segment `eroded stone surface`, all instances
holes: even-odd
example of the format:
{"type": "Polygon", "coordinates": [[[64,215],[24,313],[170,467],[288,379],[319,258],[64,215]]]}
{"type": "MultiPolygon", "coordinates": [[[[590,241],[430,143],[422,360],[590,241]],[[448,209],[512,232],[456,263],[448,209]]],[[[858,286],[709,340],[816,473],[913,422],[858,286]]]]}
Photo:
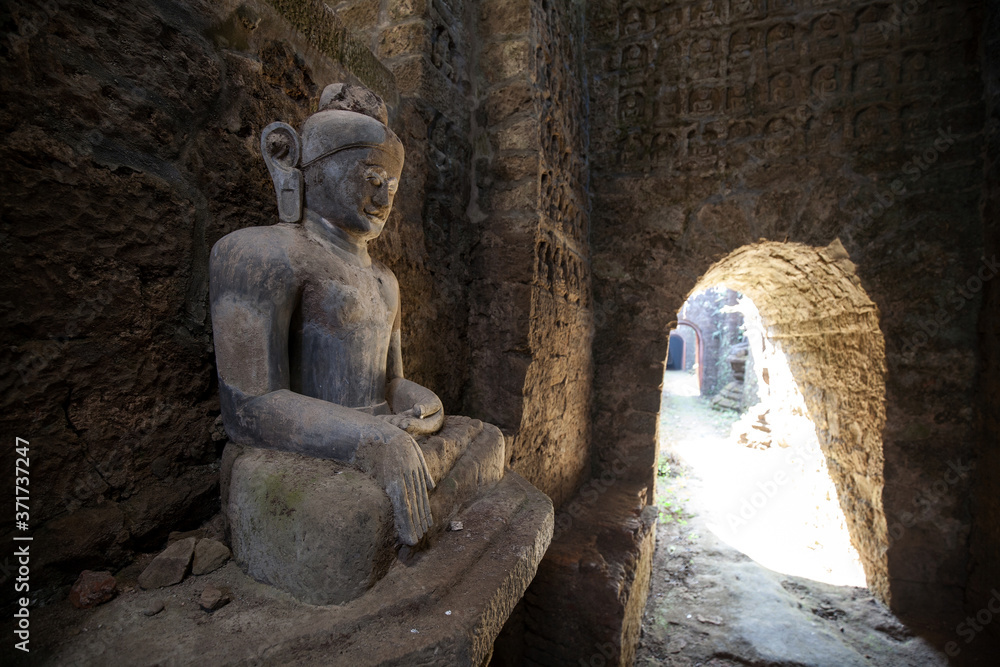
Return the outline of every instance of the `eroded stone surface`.
{"type": "Polygon", "coordinates": [[[215,611],[228,604],[231,600],[230,596],[221,589],[212,584],[208,584],[205,588],[199,598],[199,603],[202,609],[209,611],[215,611]]]}
{"type": "Polygon", "coordinates": [[[197,575],[201,575],[206,574],[217,569],[223,565],[229,560],[231,553],[228,547],[217,540],[207,538],[197,540],[194,552],[192,566],[192,574],[197,575]]]}
{"type": "Polygon", "coordinates": [[[485,225],[474,262],[479,272],[472,286],[475,299],[469,322],[469,337],[474,349],[468,404],[476,416],[497,425],[509,435],[508,464],[549,495],[558,506],[567,501],[589,473],[589,397],[592,378],[590,338],[593,321],[590,280],[589,207],[586,172],[586,106],[581,43],[583,14],[581,5],[561,2],[543,3],[530,0],[491,0],[478,4],[483,56],[478,70],[477,130],[489,141],[478,145],[473,159],[476,171],[476,210],[485,225]]]}
{"type": "MultiPolygon", "coordinates": [[[[391,505],[374,480],[353,468],[331,461],[318,460],[287,453],[228,445],[235,462],[227,478],[227,503],[234,555],[252,577],[275,585],[312,604],[341,604],[366,592],[385,574],[396,554],[391,505]]],[[[459,509],[503,478],[503,438],[497,428],[465,417],[448,417],[439,434],[417,438],[437,485],[429,498],[435,522],[429,534],[441,532],[459,509]]]]}
{"type": "Polygon", "coordinates": [[[173,589],[167,607],[150,619],[142,614],[163,592],[141,590],[101,606],[83,618],[67,605],[50,605],[32,613],[40,644],[32,644],[32,657],[39,664],[100,663],[113,654],[117,665],[144,665],[175,660],[182,645],[186,654],[216,664],[278,660],[289,665],[407,665],[422,664],[479,665],[491,652],[494,638],[532,578],[552,535],[553,515],[551,501],[515,473],[509,473],[489,491],[459,514],[465,530],[439,533],[428,550],[403,563],[399,560],[369,594],[346,604],[319,607],[298,602],[285,593],[245,576],[234,562],[201,578],[190,578],[173,589]],[[228,592],[233,601],[209,615],[197,610],[206,583],[228,592]],[[74,627],[89,630],[74,634],[74,627]]]}
{"type": "MultiPolygon", "coordinates": [[[[977,401],[984,401],[980,454],[985,470],[997,470],[996,349],[997,280],[989,282],[938,335],[946,347],[923,346],[914,362],[900,361],[899,348],[927,325],[939,304],[968,284],[984,230],[987,255],[998,252],[996,228],[977,226],[981,174],[973,156],[987,146],[985,220],[996,220],[996,133],[957,147],[921,175],[917,196],[872,219],[869,215],[903,166],[923,148],[912,140],[953,122],[956,128],[981,128],[975,36],[981,30],[987,62],[996,52],[996,7],[985,3],[992,22],[975,20],[979,2],[923,3],[879,44],[879,2],[731,2],[702,7],[597,0],[586,4],[589,102],[589,148],[591,163],[592,228],[595,340],[595,472],[612,461],[614,448],[633,443],[654,452],[650,396],[657,396],[665,328],[700,274],[719,256],[760,237],[823,245],[839,235],[858,264],[865,288],[881,309],[889,370],[886,508],[897,517],[916,515],[915,501],[947,472],[950,454],[966,454],[977,401]],[[852,137],[853,115],[874,107],[869,126],[889,112],[888,133],[852,137]],[[832,92],[837,106],[818,106],[822,119],[802,119],[798,111],[814,92],[832,92]],[[978,394],[969,391],[978,353],[982,361],[978,394]],[[983,313],[975,353],[974,312],[983,313]]],[[[204,260],[210,242],[241,225],[270,223],[270,190],[251,136],[271,118],[306,114],[326,67],[285,23],[276,31],[263,3],[170,4],[61,2],[54,16],[39,2],[16,2],[7,20],[3,91],[16,90],[3,117],[6,174],[3,218],[12,224],[8,284],[31,296],[13,305],[2,351],[18,375],[4,405],[11,433],[45,423],[38,475],[43,566],[37,573],[69,585],[83,561],[122,564],[134,548],[150,549],[181,523],[194,525],[215,496],[212,372],[204,308],[204,260]],[[47,219],[60,231],[35,242],[47,219]]],[[[527,192],[502,184],[538,176],[540,124],[516,118],[496,126],[497,153],[479,150],[475,164],[468,65],[478,59],[490,87],[550,61],[533,53],[542,2],[449,2],[347,0],[344,19],[376,49],[382,32],[400,35],[399,23],[417,20],[429,27],[385,40],[395,55],[385,61],[408,94],[393,111],[403,124],[411,184],[378,247],[408,295],[403,325],[412,375],[444,390],[448,407],[469,400],[517,416],[502,427],[518,428],[527,345],[521,336],[531,301],[524,296],[535,232],[517,233],[531,207],[518,208],[502,225],[484,216],[527,192]],[[472,359],[498,362],[504,391],[463,398],[472,359]],[[484,328],[468,337],[471,303],[476,317],[511,325],[494,338],[484,328]],[[504,255],[498,270],[469,260],[480,244],[504,255]]],[[[918,607],[939,597],[934,572],[959,591],[966,571],[965,506],[974,512],[971,614],[984,607],[999,564],[996,475],[980,473],[977,503],[966,503],[964,480],[917,526],[898,523],[895,563],[917,565],[896,582],[918,607]]],[[[519,465],[556,497],[568,498],[588,464],[587,444],[558,449],[582,431],[558,434],[536,454],[531,437],[518,442],[519,465]]],[[[567,391],[550,390],[540,381],[525,423],[558,422],[563,398],[586,419],[588,392],[567,372],[567,391]]],[[[590,328],[560,319],[576,345],[590,328]]],[[[995,83],[995,61],[981,75],[995,83]]]]}
{"type": "Polygon", "coordinates": [[[154,589],[173,585],[182,581],[187,573],[194,553],[196,538],[191,537],[179,540],[171,544],[162,552],[154,558],[138,578],[139,585],[145,589],[154,589]]]}
{"type": "Polygon", "coordinates": [[[649,587],[655,538],[656,512],[654,507],[644,506],[646,489],[643,485],[617,485],[609,487],[592,486],[593,493],[580,493],[556,516],[556,535],[535,579],[524,596],[523,647],[519,647],[516,634],[497,647],[501,665],[532,664],[590,664],[596,655],[607,664],[631,665],[634,660],[641,630],[643,612],[649,587]],[[523,651],[522,659],[513,659],[518,650],[523,651]]]}
{"type": "Polygon", "coordinates": [[[287,452],[247,448],[236,460],[232,469],[227,509],[234,557],[251,577],[286,590],[302,601],[314,604],[337,604],[354,598],[366,591],[386,573],[394,557],[393,546],[395,542],[391,504],[377,484],[365,474],[333,461],[314,459],[287,452]]]}
{"type": "MultiPolygon", "coordinates": [[[[961,479],[924,512],[925,491],[949,475],[949,462],[969,463],[976,439],[974,404],[976,301],[967,286],[982,264],[983,220],[980,213],[981,78],[963,54],[977,49],[981,3],[923,4],[902,25],[892,24],[891,7],[866,0],[837,3],[762,2],[647,4],[600,0],[589,4],[586,42],[591,95],[592,241],[595,311],[602,312],[595,338],[594,440],[597,460],[606,463],[617,453],[637,453],[637,476],[651,476],[654,464],[656,413],[641,406],[660,384],[666,331],[689,292],[712,263],[759,239],[824,247],[839,237],[869,298],[878,308],[877,324],[885,339],[885,428],[862,415],[861,434],[842,429],[841,459],[833,463],[857,494],[844,510],[856,526],[865,526],[881,499],[888,526],[861,530],[870,561],[884,561],[871,584],[896,605],[933,616],[956,602],[955,592],[967,575],[962,557],[949,546],[966,542],[969,479],[961,479]],[[882,437],[884,490],[863,480],[879,464],[873,457],[875,437],[882,437]],[[936,99],[954,106],[943,114],[936,99]]],[[[846,376],[815,416],[824,421],[872,405],[866,374],[861,386],[846,376]],[[845,405],[834,404],[833,395],[849,397],[845,405]]],[[[816,378],[824,364],[839,365],[851,355],[832,344],[805,364],[802,375],[816,378]]],[[[809,331],[854,336],[849,317],[815,324],[809,331]]],[[[777,324],[808,320],[789,311],[760,309],[777,324]]],[[[871,336],[861,332],[859,344],[867,349],[871,336]]],[[[816,395],[825,390],[826,378],[816,383],[816,395]]]]}
{"type": "Polygon", "coordinates": [[[83,609],[89,608],[103,603],[113,598],[116,591],[116,579],[110,572],[84,570],[70,590],[69,599],[73,606],[83,609]]]}

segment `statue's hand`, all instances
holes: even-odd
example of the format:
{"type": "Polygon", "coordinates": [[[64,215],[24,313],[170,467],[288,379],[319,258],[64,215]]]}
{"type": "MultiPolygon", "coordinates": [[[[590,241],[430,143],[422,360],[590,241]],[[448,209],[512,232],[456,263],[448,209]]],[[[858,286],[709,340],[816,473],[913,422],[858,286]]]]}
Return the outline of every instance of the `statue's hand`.
{"type": "Polygon", "coordinates": [[[384,441],[367,443],[358,450],[354,463],[367,472],[371,473],[386,492],[393,504],[395,528],[400,542],[411,546],[417,544],[433,523],[428,493],[428,489],[434,489],[434,484],[419,446],[409,434],[401,430],[393,429],[396,433],[384,441]]]}
{"type": "Polygon", "coordinates": [[[443,425],[445,415],[441,404],[438,400],[429,404],[418,404],[412,408],[399,414],[381,415],[382,419],[395,426],[413,435],[427,435],[437,432],[443,425]]]}
{"type": "Polygon", "coordinates": [[[403,378],[395,378],[387,387],[387,396],[394,414],[381,416],[389,423],[414,435],[426,435],[437,432],[443,425],[445,417],[442,404],[438,396],[428,389],[403,378]]]}

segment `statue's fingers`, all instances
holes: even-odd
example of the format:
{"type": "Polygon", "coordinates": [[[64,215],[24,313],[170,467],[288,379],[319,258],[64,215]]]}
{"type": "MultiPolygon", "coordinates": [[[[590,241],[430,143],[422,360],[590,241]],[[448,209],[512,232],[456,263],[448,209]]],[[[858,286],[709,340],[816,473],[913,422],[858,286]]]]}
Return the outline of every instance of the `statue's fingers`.
{"type": "Polygon", "coordinates": [[[425,520],[423,514],[423,505],[420,499],[420,489],[418,477],[415,471],[410,471],[408,475],[414,494],[413,498],[415,511],[415,523],[421,532],[426,530],[425,520]]]}
{"type": "Polygon", "coordinates": [[[433,431],[439,430],[443,425],[445,417],[443,410],[440,410],[429,416],[431,423],[431,427],[433,431]]]}
{"type": "Polygon", "coordinates": [[[426,482],[424,476],[420,476],[419,475],[422,489],[421,500],[424,506],[427,530],[434,525],[433,517],[430,505],[428,490],[426,486],[426,482]]]}
{"type": "Polygon", "coordinates": [[[427,528],[426,518],[424,515],[424,506],[421,498],[422,490],[420,483],[419,476],[416,471],[411,471],[410,476],[414,491],[414,502],[416,510],[416,523],[422,532],[426,532],[427,528]]]}
{"type": "Polygon", "coordinates": [[[433,490],[436,486],[432,477],[421,449],[414,441],[415,449],[420,463],[420,467],[423,474],[425,485],[428,490],[433,490]]]}
{"type": "Polygon", "coordinates": [[[423,527],[421,518],[422,508],[418,498],[415,481],[412,471],[407,470],[404,475],[412,504],[412,509],[411,516],[413,523],[415,532],[422,535],[423,527]]]}
{"type": "Polygon", "coordinates": [[[415,501],[418,508],[420,508],[420,523],[423,533],[427,532],[431,524],[428,504],[426,487],[419,471],[413,471],[413,479],[415,494],[415,501]]]}
{"type": "Polygon", "coordinates": [[[419,499],[417,495],[417,491],[412,472],[408,471],[404,474],[404,480],[407,490],[409,509],[408,519],[413,532],[413,545],[423,536],[424,530],[421,514],[422,507],[419,499]]]}
{"type": "Polygon", "coordinates": [[[412,518],[412,506],[404,474],[404,479],[390,485],[390,497],[394,497],[395,524],[400,541],[408,545],[413,546],[420,540],[414,529],[412,518]]]}

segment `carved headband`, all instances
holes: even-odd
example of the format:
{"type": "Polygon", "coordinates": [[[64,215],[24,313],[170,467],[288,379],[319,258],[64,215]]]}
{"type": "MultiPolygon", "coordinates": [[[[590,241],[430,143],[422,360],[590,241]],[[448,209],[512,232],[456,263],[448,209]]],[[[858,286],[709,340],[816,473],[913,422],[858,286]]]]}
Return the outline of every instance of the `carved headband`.
{"type": "Polygon", "coordinates": [[[354,148],[372,148],[384,151],[389,152],[383,143],[379,144],[368,142],[355,142],[334,148],[323,153],[302,164],[301,168],[304,169],[320,160],[333,155],[341,151],[354,148]]]}

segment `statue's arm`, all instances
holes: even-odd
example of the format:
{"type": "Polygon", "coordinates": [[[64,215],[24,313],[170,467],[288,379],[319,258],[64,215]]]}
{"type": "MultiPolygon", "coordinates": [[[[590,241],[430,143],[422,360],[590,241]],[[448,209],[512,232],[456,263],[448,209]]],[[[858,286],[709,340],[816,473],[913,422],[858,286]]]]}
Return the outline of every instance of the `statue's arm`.
{"type": "Polygon", "coordinates": [[[284,248],[269,234],[244,233],[225,237],[213,248],[210,264],[210,300],[223,418],[229,437],[241,444],[292,451],[312,457],[352,461],[360,444],[368,442],[387,442],[400,433],[381,420],[356,410],[290,391],[288,348],[290,321],[298,300],[299,285],[284,248]]]}
{"type": "Polygon", "coordinates": [[[415,435],[424,435],[437,432],[442,427],[444,420],[443,406],[438,396],[431,390],[405,378],[403,372],[401,345],[401,319],[398,294],[398,285],[394,285],[397,293],[397,306],[391,335],[386,368],[386,398],[393,413],[386,418],[390,423],[415,435]]]}

